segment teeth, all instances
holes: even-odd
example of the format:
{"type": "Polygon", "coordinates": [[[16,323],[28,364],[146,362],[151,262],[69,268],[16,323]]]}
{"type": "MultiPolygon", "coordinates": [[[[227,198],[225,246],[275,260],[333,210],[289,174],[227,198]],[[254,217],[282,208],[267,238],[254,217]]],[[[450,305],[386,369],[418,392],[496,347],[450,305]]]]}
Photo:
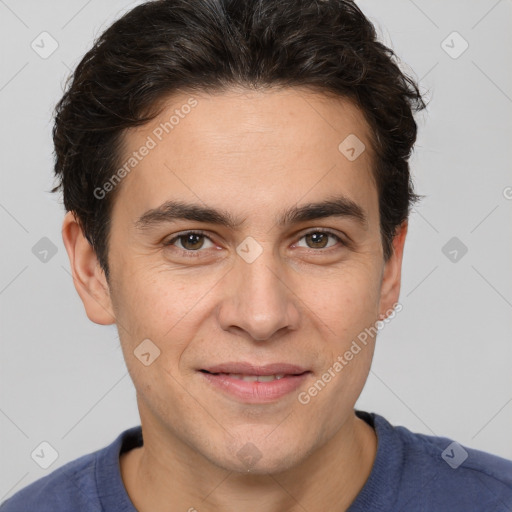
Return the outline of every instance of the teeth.
{"type": "MultiPolygon", "coordinates": [[[[278,377],[277,375],[269,375],[265,376],[258,376],[258,381],[261,382],[269,382],[277,379],[278,377]]],[[[280,375],[279,377],[282,378],[280,375]]]]}
{"type": "Polygon", "coordinates": [[[252,375],[234,374],[225,374],[232,378],[249,382],[270,382],[274,380],[278,380],[283,378],[284,374],[269,375],[261,376],[252,375]]]}

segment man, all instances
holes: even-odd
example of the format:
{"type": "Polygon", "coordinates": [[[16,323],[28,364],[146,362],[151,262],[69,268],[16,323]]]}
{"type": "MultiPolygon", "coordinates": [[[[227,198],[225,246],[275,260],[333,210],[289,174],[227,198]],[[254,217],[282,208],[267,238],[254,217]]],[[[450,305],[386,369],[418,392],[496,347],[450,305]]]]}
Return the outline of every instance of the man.
{"type": "Polygon", "coordinates": [[[107,512],[214,511],[501,511],[512,510],[512,462],[439,437],[420,435],[392,425],[379,414],[353,410],[369,372],[378,329],[398,311],[401,271],[409,208],[416,198],[410,180],[408,160],[417,135],[413,112],[425,106],[415,83],[401,73],[390,50],[378,42],[373,27],[352,1],[321,0],[162,0],[139,5],[111,26],[81,61],[57,109],[54,133],[57,174],[67,210],[62,231],[76,286],[90,320],[101,325],[116,324],[128,370],[136,388],[141,426],[123,432],[111,445],[69,463],[17,493],[3,505],[2,511],[103,511],[107,512]]]}

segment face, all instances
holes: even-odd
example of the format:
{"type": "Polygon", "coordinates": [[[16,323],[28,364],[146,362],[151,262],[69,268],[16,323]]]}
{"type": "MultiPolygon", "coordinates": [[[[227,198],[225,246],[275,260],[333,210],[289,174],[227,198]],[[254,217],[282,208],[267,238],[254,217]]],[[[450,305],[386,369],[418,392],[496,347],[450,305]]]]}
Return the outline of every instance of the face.
{"type": "Polygon", "coordinates": [[[80,292],[90,319],[98,323],[116,322],[127,367],[135,385],[142,425],[170,446],[178,447],[227,470],[246,471],[249,459],[255,473],[290,469],[335,436],[353,415],[353,407],[367,379],[375,341],[370,336],[350,360],[345,355],[363,330],[374,326],[379,317],[390,310],[398,297],[404,230],[395,238],[395,254],[384,262],[379,223],[378,197],[371,170],[373,163],[368,127],[361,112],[349,102],[298,89],[256,91],[232,90],[211,95],[207,93],[173,96],[156,120],[125,135],[122,164],[138,153],[116,192],[109,245],[110,287],[96,270],[89,275],[89,293],[80,292]],[[240,378],[240,374],[285,374],[283,378],[240,378]]]}

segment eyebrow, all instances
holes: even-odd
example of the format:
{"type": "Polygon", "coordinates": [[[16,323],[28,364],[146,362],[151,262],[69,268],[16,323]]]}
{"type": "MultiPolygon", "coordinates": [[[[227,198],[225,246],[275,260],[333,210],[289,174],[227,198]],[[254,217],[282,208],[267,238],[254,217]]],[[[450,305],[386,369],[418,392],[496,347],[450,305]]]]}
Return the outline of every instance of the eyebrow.
{"type": "MultiPolygon", "coordinates": [[[[181,220],[187,220],[223,226],[235,231],[244,225],[246,219],[239,219],[233,216],[230,212],[201,205],[179,201],[169,200],[157,207],[147,211],[135,221],[135,227],[139,230],[146,230],[161,224],[181,220]]],[[[367,227],[368,221],[364,209],[352,200],[344,196],[337,196],[320,202],[310,203],[300,206],[296,206],[282,212],[277,219],[277,225],[284,227],[289,226],[303,222],[332,217],[350,218],[356,221],[363,227],[367,227]]]]}

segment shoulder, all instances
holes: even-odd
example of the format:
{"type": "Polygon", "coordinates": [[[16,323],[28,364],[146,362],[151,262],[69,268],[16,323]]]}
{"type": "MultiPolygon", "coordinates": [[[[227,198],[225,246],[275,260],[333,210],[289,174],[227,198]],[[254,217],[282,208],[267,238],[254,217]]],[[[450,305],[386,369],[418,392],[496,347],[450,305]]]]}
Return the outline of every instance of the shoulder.
{"type": "Polygon", "coordinates": [[[414,489],[424,503],[434,504],[444,510],[461,510],[474,511],[487,510],[500,511],[510,510],[512,503],[512,461],[486,452],[467,447],[447,437],[428,435],[413,432],[402,426],[392,426],[383,418],[376,415],[375,420],[380,426],[392,431],[401,441],[403,448],[401,454],[403,471],[401,479],[404,488],[414,489]]]}
{"type": "Polygon", "coordinates": [[[70,512],[101,512],[105,510],[133,511],[134,509],[124,488],[119,470],[119,456],[121,452],[142,444],[142,434],[141,427],[137,426],[124,431],[109,445],[71,461],[58,468],[48,475],[35,481],[19,491],[0,506],[0,512],[70,512]]]}
{"type": "Polygon", "coordinates": [[[28,511],[49,512],[60,512],[69,511],[71,506],[74,511],[82,511],[101,512],[101,507],[98,501],[94,499],[95,491],[95,474],[96,458],[99,451],[82,456],[60,467],[49,474],[33,482],[19,491],[0,506],[0,512],[24,512],[28,511]]]}

